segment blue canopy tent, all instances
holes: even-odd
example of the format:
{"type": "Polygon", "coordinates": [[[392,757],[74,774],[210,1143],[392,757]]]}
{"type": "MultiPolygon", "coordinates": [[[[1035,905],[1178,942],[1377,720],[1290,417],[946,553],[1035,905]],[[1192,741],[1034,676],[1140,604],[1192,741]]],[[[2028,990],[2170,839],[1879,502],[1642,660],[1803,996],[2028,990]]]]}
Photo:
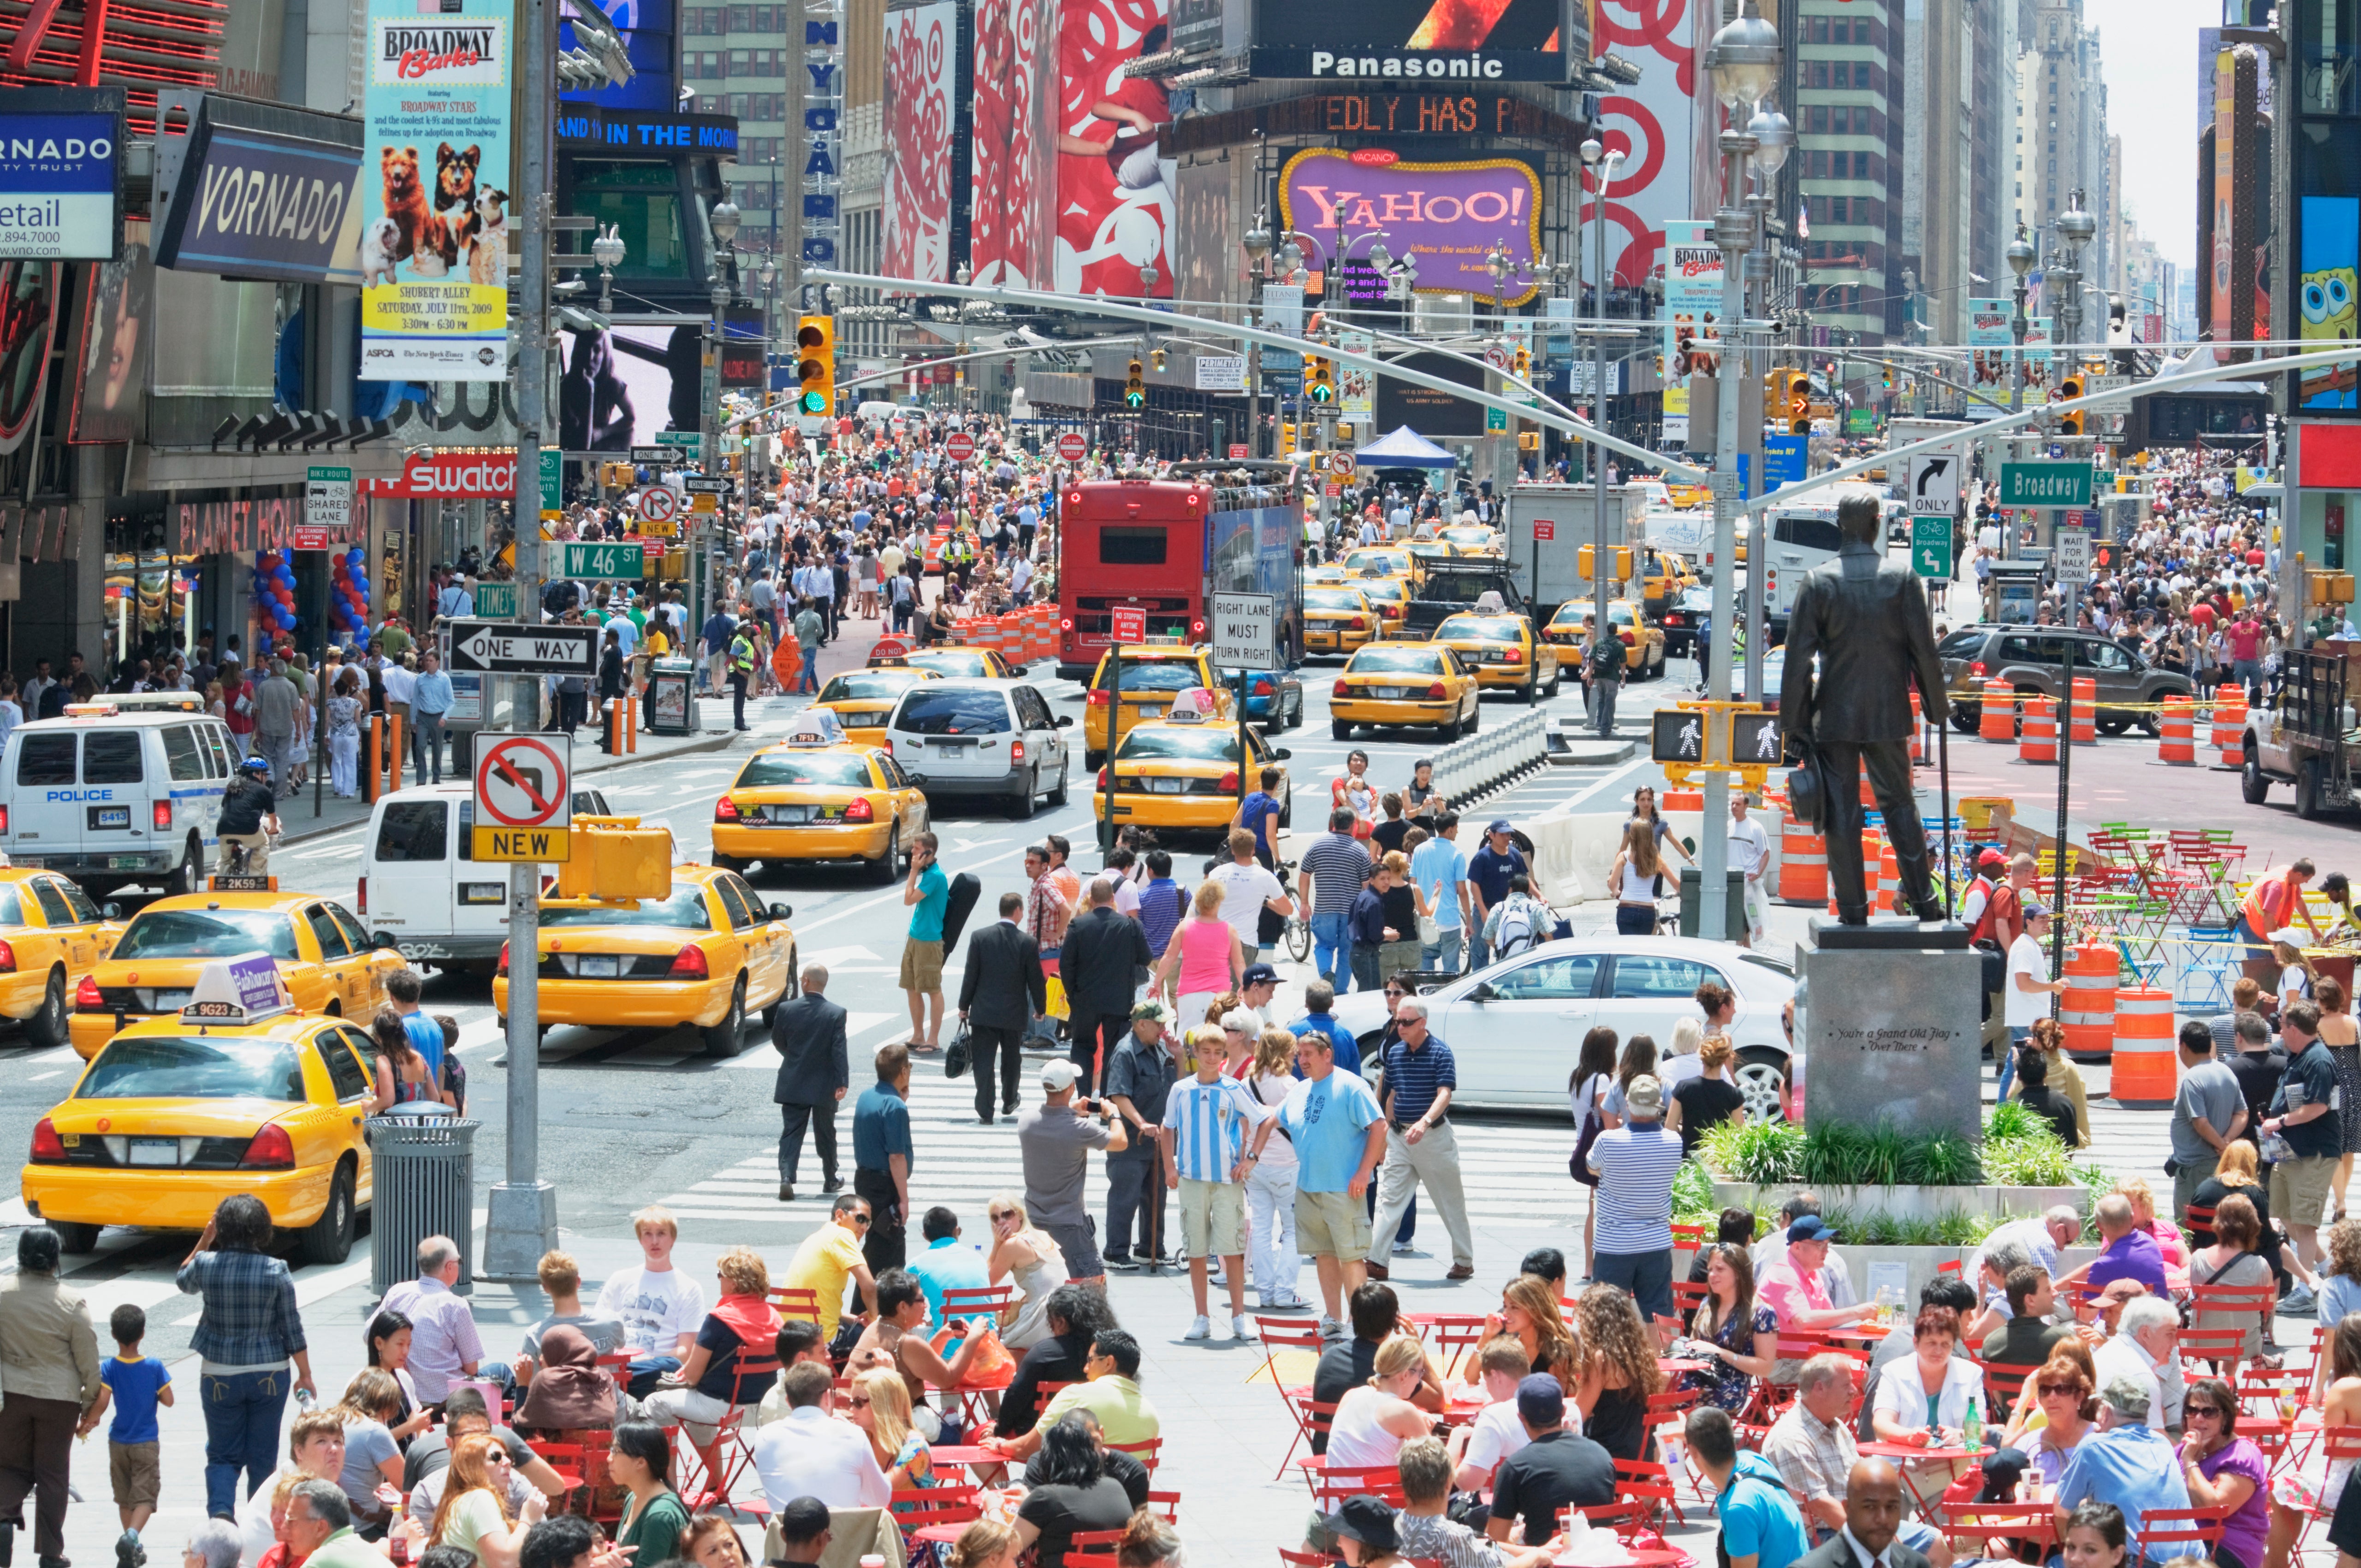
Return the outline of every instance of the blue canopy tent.
{"type": "Polygon", "coordinates": [[[1357,449],[1355,459],[1358,467],[1374,469],[1415,467],[1448,469],[1455,467],[1457,461],[1452,454],[1425,439],[1405,425],[1357,449]]]}

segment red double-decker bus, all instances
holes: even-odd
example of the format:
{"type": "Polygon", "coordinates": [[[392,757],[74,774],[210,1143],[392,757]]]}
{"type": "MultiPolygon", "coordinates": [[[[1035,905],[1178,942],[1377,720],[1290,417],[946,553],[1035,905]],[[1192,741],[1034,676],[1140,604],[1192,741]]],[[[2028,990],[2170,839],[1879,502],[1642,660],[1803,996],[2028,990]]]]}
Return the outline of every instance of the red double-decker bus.
{"type": "Polygon", "coordinates": [[[1280,667],[1293,663],[1301,645],[1302,492],[1285,465],[1175,465],[1173,479],[1123,478],[1070,483],[1060,498],[1059,526],[1059,674],[1066,678],[1087,679],[1113,641],[1115,609],[1142,609],[1148,636],[1193,644],[1206,640],[1211,596],[1218,591],[1272,595],[1279,606],[1280,667]],[[1223,484],[1243,468],[1271,479],[1268,484],[1223,484]]]}

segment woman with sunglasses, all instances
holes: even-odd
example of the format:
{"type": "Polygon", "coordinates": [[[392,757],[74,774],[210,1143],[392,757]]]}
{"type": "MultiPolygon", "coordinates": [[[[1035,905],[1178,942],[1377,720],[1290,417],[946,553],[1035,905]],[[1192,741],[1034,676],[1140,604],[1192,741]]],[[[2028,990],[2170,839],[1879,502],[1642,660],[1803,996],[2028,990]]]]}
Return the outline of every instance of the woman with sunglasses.
{"type": "Polygon", "coordinates": [[[2251,1440],[2237,1436],[2238,1404],[2229,1386],[2219,1378],[2204,1377],[2190,1381],[2183,1403],[2185,1438],[2177,1453],[2193,1507],[2227,1508],[2229,1512],[2213,1559],[2223,1568],[2257,1568],[2266,1546],[2269,1520],[2264,1489],[2270,1465],[2251,1440]]]}
{"type": "Polygon", "coordinates": [[[936,1485],[928,1437],[912,1426],[913,1407],[901,1376],[892,1368],[876,1368],[854,1376],[848,1398],[850,1420],[868,1436],[873,1456],[895,1491],[930,1487],[936,1485]]]}
{"type": "Polygon", "coordinates": [[[2088,1347],[2076,1338],[2059,1342],[2044,1364],[2025,1379],[2019,1406],[2008,1424],[2003,1443],[2029,1451],[2035,1470],[2045,1486],[2054,1489],[2074,1451],[2093,1428],[2096,1418],[2094,1364],[2088,1347]]]}
{"type": "Polygon", "coordinates": [[[1001,1332],[1002,1343],[1012,1351],[1027,1351],[1053,1335],[1047,1314],[1049,1297],[1067,1278],[1067,1266],[1056,1241],[1033,1225],[1021,1201],[1014,1193],[1001,1192],[987,1200],[987,1215],[993,1238],[987,1259],[988,1281],[995,1285],[1012,1277],[1019,1294],[1014,1313],[1001,1332]]]}

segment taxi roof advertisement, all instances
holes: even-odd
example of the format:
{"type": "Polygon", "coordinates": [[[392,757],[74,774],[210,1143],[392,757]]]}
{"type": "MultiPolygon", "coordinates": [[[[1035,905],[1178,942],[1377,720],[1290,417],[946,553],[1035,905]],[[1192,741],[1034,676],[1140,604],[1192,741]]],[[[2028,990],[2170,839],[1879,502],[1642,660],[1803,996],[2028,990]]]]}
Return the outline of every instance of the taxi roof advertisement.
{"type": "Polygon", "coordinates": [[[122,88],[67,89],[12,88],[0,113],[0,259],[50,260],[113,260],[118,256],[121,232],[121,157],[125,93],[122,88]]]}
{"type": "Polygon", "coordinates": [[[415,0],[370,0],[359,268],[363,285],[362,378],[495,381],[507,379],[506,259],[510,215],[510,60],[514,38],[513,0],[449,0],[437,11],[422,13],[415,0]]]}

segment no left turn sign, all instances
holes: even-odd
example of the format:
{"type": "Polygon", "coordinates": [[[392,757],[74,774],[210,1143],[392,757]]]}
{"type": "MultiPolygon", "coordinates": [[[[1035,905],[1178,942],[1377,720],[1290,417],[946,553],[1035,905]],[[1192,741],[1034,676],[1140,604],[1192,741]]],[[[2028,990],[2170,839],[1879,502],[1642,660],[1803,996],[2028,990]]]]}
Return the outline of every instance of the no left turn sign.
{"type": "Polygon", "coordinates": [[[482,736],[474,773],[478,823],[502,828],[566,828],[570,822],[570,745],[562,736],[482,736]]]}

